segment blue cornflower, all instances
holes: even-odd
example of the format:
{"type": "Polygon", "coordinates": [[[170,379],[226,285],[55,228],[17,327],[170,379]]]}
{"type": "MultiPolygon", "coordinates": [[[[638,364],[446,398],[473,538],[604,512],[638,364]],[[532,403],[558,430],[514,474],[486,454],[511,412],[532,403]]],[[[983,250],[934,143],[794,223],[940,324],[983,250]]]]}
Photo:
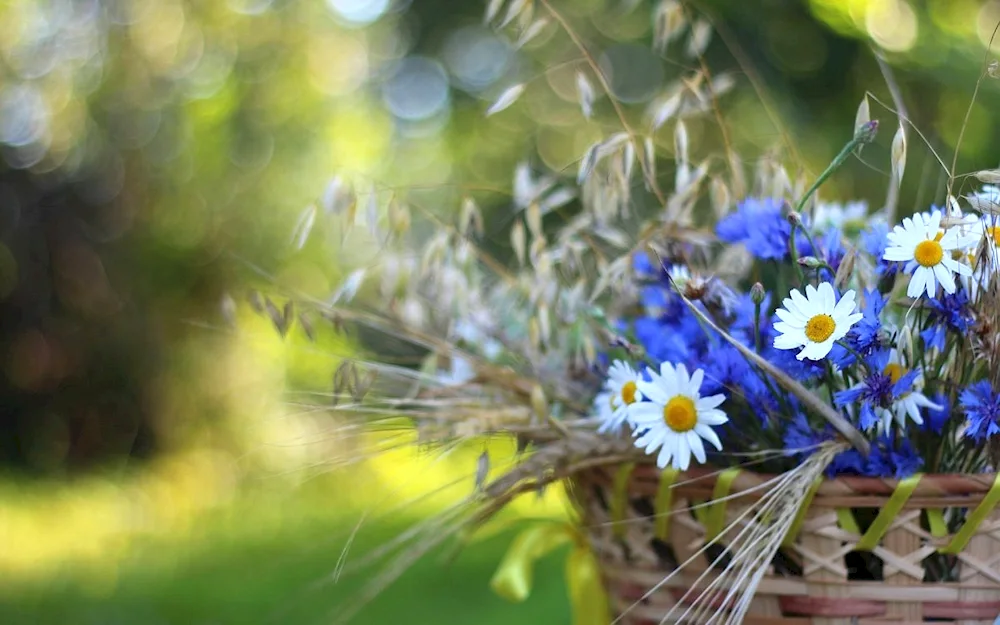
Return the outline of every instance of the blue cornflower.
{"type": "Polygon", "coordinates": [[[926,349],[936,349],[939,351],[944,351],[946,346],[947,329],[946,326],[939,324],[934,324],[919,333],[924,343],[926,349]]]}
{"type": "MultiPolygon", "coordinates": [[[[764,350],[764,358],[794,379],[802,383],[811,381],[825,374],[825,365],[823,360],[812,360],[808,359],[798,360],[794,352],[789,350],[776,349],[771,346],[764,350]]],[[[762,334],[771,335],[772,330],[769,323],[767,330],[762,327],[762,334]]],[[[835,345],[835,349],[839,347],[835,345]]]]}
{"type": "Polygon", "coordinates": [[[1000,432],[1000,426],[997,421],[1000,417],[1000,396],[992,388],[988,381],[982,380],[967,387],[959,396],[960,404],[969,422],[965,432],[965,436],[974,440],[979,441],[989,438],[1000,432]]]}
{"type": "MultiPolygon", "coordinates": [[[[883,431],[887,431],[894,415],[894,403],[911,393],[913,385],[920,372],[916,369],[905,371],[898,364],[890,363],[891,350],[879,350],[866,359],[867,375],[861,382],[853,387],[834,394],[834,403],[839,407],[860,404],[858,423],[862,430],[869,430],[880,424],[883,431]]],[[[897,416],[897,420],[905,419],[907,413],[919,425],[922,421],[918,407],[911,411],[905,411],[897,416]]]]}
{"type": "Polygon", "coordinates": [[[951,406],[947,395],[939,392],[934,395],[933,400],[936,406],[928,408],[927,413],[927,419],[924,420],[923,428],[935,434],[940,434],[943,430],[944,426],[950,417],[951,413],[951,406]]]}
{"type": "Polygon", "coordinates": [[[703,368],[705,372],[702,388],[705,395],[728,391],[728,387],[735,387],[743,380],[745,375],[750,371],[750,366],[745,357],[735,348],[727,344],[717,350],[713,350],[711,358],[705,359],[703,368]]]}
{"type": "Polygon", "coordinates": [[[922,458],[913,446],[908,438],[901,437],[895,445],[890,437],[881,437],[874,446],[862,474],[873,477],[889,477],[901,479],[911,476],[922,468],[924,462],[922,458]]]}
{"type": "MultiPolygon", "coordinates": [[[[748,198],[739,203],[735,212],[725,217],[717,224],[716,232],[720,240],[731,243],[742,243],[754,257],[766,260],[770,259],[781,260],[789,257],[789,240],[791,236],[791,225],[784,215],[781,200],[776,198],[748,198]]],[[[802,232],[796,232],[796,243],[800,252],[805,252],[809,246],[802,232]]]]}
{"type": "Polygon", "coordinates": [[[687,362],[693,354],[691,349],[683,334],[678,332],[674,325],[652,317],[642,317],[635,320],[634,325],[634,331],[636,338],[650,357],[658,362],[687,362]]]}
{"type": "Polygon", "coordinates": [[[928,319],[931,324],[928,328],[920,333],[927,348],[933,348],[943,351],[946,345],[947,330],[951,329],[962,334],[967,333],[973,322],[968,296],[963,288],[953,293],[927,299],[930,311],[928,319]]]}
{"type": "Polygon", "coordinates": [[[923,467],[924,461],[908,439],[902,438],[895,441],[889,436],[883,435],[873,442],[869,456],[865,458],[855,449],[848,450],[835,457],[827,471],[828,475],[859,475],[864,476],[902,479],[913,475],[923,467]]]}
{"type": "Polygon", "coordinates": [[[668,292],[662,286],[644,286],[640,293],[640,301],[647,314],[651,316],[659,316],[666,313],[668,302],[668,292]]]}
{"type": "Polygon", "coordinates": [[[861,475],[865,474],[866,459],[856,449],[849,449],[835,456],[827,468],[826,472],[829,477],[834,477],[838,475],[861,475]]]}
{"type": "Polygon", "coordinates": [[[662,271],[658,264],[654,264],[646,253],[638,252],[633,255],[632,260],[633,271],[640,277],[653,278],[659,277],[662,271]]]}
{"type": "MultiPolygon", "coordinates": [[[[871,452],[867,458],[855,449],[849,449],[835,456],[825,473],[831,477],[839,475],[855,475],[875,477],[890,477],[900,479],[909,477],[921,469],[925,462],[907,438],[902,437],[895,439],[887,435],[882,435],[871,444],[871,452]]],[[[824,425],[823,429],[817,429],[811,425],[804,415],[800,414],[795,415],[788,424],[783,436],[784,447],[787,454],[802,458],[811,455],[815,447],[826,441],[832,440],[837,436],[829,425],[824,425]]]]}
{"type": "Polygon", "coordinates": [[[873,258],[877,275],[881,278],[892,277],[900,270],[901,266],[899,262],[883,260],[883,257],[888,244],[889,226],[884,223],[877,222],[861,233],[860,237],[861,243],[866,252],[873,258]]]}
{"type": "Polygon", "coordinates": [[[962,334],[966,333],[972,324],[973,320],[968,297],[964,290],[959,290],[951,294],[944,293],[941,298],[930,298],[928,302],[930,306],[930,314],[929,319],[933,322],[942,323],[962,334]]]}
{"type": "MultiPolygon", "coordinates": [[[[742,354],[729,344],[712,350],[703,357],[701,366],[706,373],[702,388],[705,393],[724,393],[747,403],[751,411],[757,415],[764,426],[768,426],[770,415],[781,413],[783,405],[771,390],[779,387],[772,381],[770,387],[764,380],[763,373],[750,364],[742,354]]],[[[785,406],[797,406],[794,397],[785,397],[785,406]]]]}
{"type": "Polygon", "coordinates": [[[824,260],[832,269],[835,274],[830,276],[831,279],[835,276],[846,253],[840,228],[832,227],[826,231],[824,235],[817,240],[817,245],[821,248],[818,250],[814,250],[813,255],[824,260]]]}
{"type": "MultiPolygon", "coordinates": [[[[876,351],[887,347],[883,342],[881,315],[888,300],[881,295],[877,290],[866,291],[861,311],[863,315],[862,319],[852,326],[845,338],[845,342],[855,352],[866,358],[876,351]]],[[[832,357],[834,361],[839,367],[844,368],[854,363],[856,359],[853,353],[835,345],[836,349],[832,357]]]]}
{"type": "MultiPolygon", "coordinates": [[[[749,367],[737,384],[739,391],[753,413],[757,415],[764,427],[768,425],[770,415],[780,412],[782,406],[772,389],[778,387],[772,379],[770,387],[765,381],[762,373],[755,369],[749,367]]],[[[793,398],[789,396],[784,398],[790,402],[793,398]]]]}
{"type": "Polygon", "coordinates": [[[807,457],[822,443],[835,438],[835,433],[828,424],[822,430],[818,430],[810,424],[807,418],[801,413],[796,413],[788,423],[783,436],[783,441],[786,454],[802,458],[807,457]]]}

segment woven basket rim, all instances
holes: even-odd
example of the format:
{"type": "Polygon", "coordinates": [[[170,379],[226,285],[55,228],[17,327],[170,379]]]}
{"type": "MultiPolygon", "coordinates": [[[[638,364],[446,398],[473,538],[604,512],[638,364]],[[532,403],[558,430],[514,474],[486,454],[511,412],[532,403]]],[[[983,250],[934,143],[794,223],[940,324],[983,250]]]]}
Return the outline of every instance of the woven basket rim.
{"type": "MultiPolygon", "coordinates": [[[[952,474],[923,474],[911,497],[916,498],[961,497],[980,497],[990,491],[997,477],[997,473],[969,474],[952,474]]],[[[824,478],[817,490],[816,497],[823,498],[863,497],[867,496],[887,497],[892,495],[901,479],[855,476],[839,476],[832,478],[824,478]]],[[[723,470],[707,467],[696,467],[683,472],[677,478],[677,487],[684,490],[711,490],[723,470]]],[[[729,492],[734,495],[747,491],[767,492],[760,487],[778,474],[757,473],[749,469],[742,469],[733,481],[729,492]]],[[[634,477],[641,481],[658,482],[662,473],[653,463],[637,463],[634,468],[634,477]]]]}

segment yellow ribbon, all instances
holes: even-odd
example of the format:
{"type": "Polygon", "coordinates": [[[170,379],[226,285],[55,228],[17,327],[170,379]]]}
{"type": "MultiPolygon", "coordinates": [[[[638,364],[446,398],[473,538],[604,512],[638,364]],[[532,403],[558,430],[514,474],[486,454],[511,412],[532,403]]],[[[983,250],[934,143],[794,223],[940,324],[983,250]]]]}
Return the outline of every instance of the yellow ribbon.
{"type": "Polygon", "coordinates": [[[851,509],[847,508],[841,508],[836,510],[839,525],[844,531],[861,537],[861,531],[851,509]]]}
{"type": "Polygon", "coordinates": [[[585,537],[570,523],[552,521],[540,523],[525,530],[515,538],[490,582],[490,586],[498,595],[512,602],[523,602],[531,593],[534,562],[566,543],[574,544],[566,559],[566,579],[573,615],[573,625],[607,625],[611,620],[606,596],[601,579],[599,566],[585,537]]]}
{"type": "Polygon", "coordinates": [[[941,538],[947,535],[948,533],[947,525],[944,518],[944,512],[941,508],[925,509],[929,528],[931,535],[935,538],[941,538]]]}
{"type": "Polygon", "coordinates": [[[740,472],[738,468],[731,468],[722,472],[718,477],[713,490],[712,503],[706,506],[699,506],[696,510],[696,515],[704,528],[706,541],[714,540],[725,528],[727,502],[726,498],[729,494],[733,482],[740,472]]]}
{"type": "Polygon", "coordinates": [[[957,532],[949,544],[939,551],[948,554],[956,554],[962,551],[975,532],[978,527],[990,514],[1000,501],[1000,472],[998,472],[993,484],[987,494],[973,512],[969,514],[961,529],[957,532]]]}
{"type": "Polygon", "coordinates": [[[614,535],[619,538],[623,538],[627,529],[625,521],[626,512],[628,501],[628,486],[635,467],[635,463],[624,463],[619,469],[614,476],[612,493],[612,499],[609,505],[610,518],[613,524],[612,529],[614,535]]]}
{"type": "Polygon", "coordinates": [[[661,541],[665,541],[669,534],[669,529],[672,511],[673,486],[680,471],[670,466],[661,473],[659,486],[654,505],[654,510],[656,514],[655,527],[655,537],[661,541]]]}
{"type": "Polygon", "coordinates": [[[922,475],[918,473],[908,478],[901,480],[885,505],[879,512],[875,519],[854,548],[858,551],[872,551],[878,544],[900,512],[920,482],[922,475]]]}

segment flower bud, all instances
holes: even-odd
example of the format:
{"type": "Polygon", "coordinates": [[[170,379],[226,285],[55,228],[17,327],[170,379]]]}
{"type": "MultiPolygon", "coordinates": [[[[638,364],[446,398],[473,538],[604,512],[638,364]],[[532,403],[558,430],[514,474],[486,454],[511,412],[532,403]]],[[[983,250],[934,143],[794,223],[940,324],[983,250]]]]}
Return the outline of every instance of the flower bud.
{"type": "Polygon", "coordinates": [[[766,295],[765,289],[762,284],[758,281],[753,284],[750,291],[750,296],[753,303],[758,305],[762,303],[766,295]]]}
{"type": "Polygon", "coordinates": [[[818,269],[826,265],[825,263],[819,259],[813,256],[806,256],[798,259],[799,264],[810,269],[818,269]]]}
{"type": "Polygon", "coordinates": [[[871,120],[860,125],[856,130],[854,138],[865,144],[872,143],[876,136],[879,124],[878,120],[871,120]]]}
{"type": "Polygon", "coordinates": [[[798,227],[802,227],[803,223],[801,215],[795,211],[789,211],[786,215],[787,221],[792,225],[798,227]]]}

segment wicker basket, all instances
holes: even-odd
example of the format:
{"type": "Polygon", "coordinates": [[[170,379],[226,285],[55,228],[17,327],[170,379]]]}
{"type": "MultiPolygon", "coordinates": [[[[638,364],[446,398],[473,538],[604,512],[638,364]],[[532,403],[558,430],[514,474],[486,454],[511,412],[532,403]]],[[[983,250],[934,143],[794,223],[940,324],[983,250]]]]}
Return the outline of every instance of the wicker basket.
{"type": "MultiPolygon", "coordinates": [[[[938,622],[993,623],[1000,613],[1000,515],[990,509],[996,498],[995,475],[924,475],[870,550],[857,551],[861,536],[897,490],[898,480],[844,477],[821,482],[814,491],[795,532],[775,558],[761,583],[745,622],[834,625],[938,622]],[[940,511],[948,508],[978,510],[985,515],[959,552],[948,556],[938,550],[955,544],[952,536],[943,534],[940,511]],[[924,581],[943,577],[952,581],[924,581]]],[[[705,524],[689,508],[718,499],[719,472],[697,470],[678,475],[671,488],[661,489],[661,473],[652,465],[592,469],[577,475],[571,488],[602,571],[611,609],[618,616],[628,609],[620,623],[635,625],[657,624],[700,574],[710,568],[711,557],[701,554],[659,589],[642,599],[668,573],[697,553],[705,545],[705,524]],[[669,490],[668,515],[663,511],[663,491],[669,490]]],[[[743,471],[729,477],[727,503],[719,512],[727,525],[764,492],[761,486],[768,477],[743,471]]],[[[726,545],[731,533],[720,533],[718,543],[726,545]]]]}

